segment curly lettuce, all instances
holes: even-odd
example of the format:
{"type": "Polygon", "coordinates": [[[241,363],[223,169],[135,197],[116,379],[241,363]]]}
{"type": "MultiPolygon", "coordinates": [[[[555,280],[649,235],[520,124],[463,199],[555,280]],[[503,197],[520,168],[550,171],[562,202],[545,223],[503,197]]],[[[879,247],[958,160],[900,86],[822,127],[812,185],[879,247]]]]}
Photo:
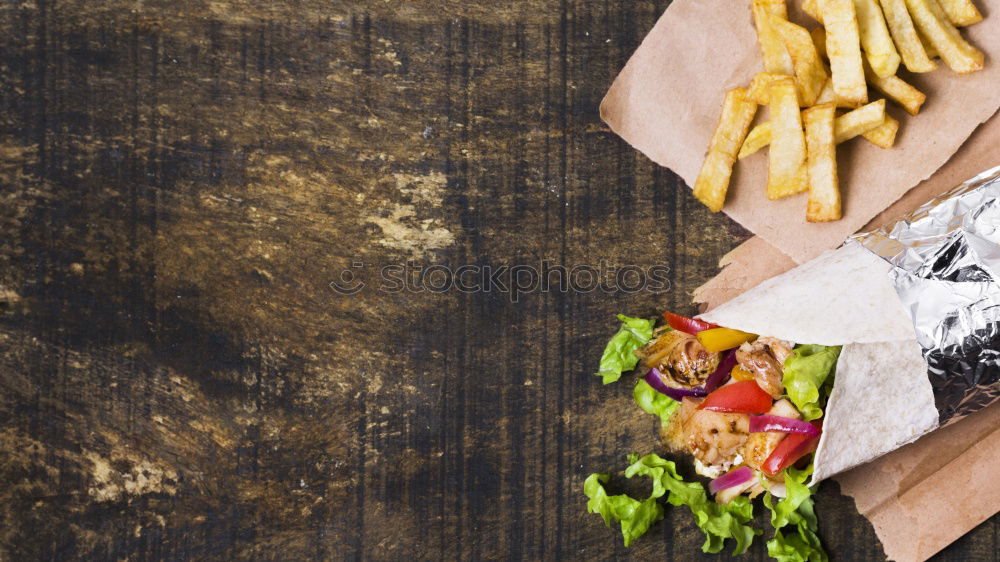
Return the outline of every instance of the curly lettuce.
{"type": "Polygon", "coordinates": [[[657,415],[660,419],[663,426],[667,425],[668,421],[675,410],[679,407],[680,403],[666,395],[659,392],[652,388],[645,380],[639,379],[633,390],[633,397],[635,401],[641,409],[650,414],[657,415]]]}
{"type": "Polygon", "coordinates": [[[655,497],[639,500],[632,498],[625,494],[615,495],[608,495],[604,487],[611,475],[594,473],[585,480],[584,491],[589,499],[587,506],[589,513],[599,513],[609,528],[613,520],[620,523],[625,547],[629,546],[634,540],[645,533],[651,525],[663,518],[665,508],[657,502],[655,497]]]}
{"type": "Polygon", "coordinates": [[[774,538],[767,542],[768,554],[780,562],[828,562],[828,557],[817,534],[818,525],[811,497],[812,492],[804,483],[812,473],[813,465],[801,471],[790,467],[786,469],[784,478],[787,496],[774,505],[770,492],[766,493],[763,502],[771,512],[771,523],[775,530],[774,538]],[[795,527],[793,531],[786,535],[781,530],[788,526],[795,527]]]}
{"type": "Polygon", "coordinates": [[[622,373],[634,369],[638,362],[638,358],[633,352],[644,345],[651,339],[654,321],[650,319],[628,317],[623,315],[616,315],[622,324],[619,330],[611,339],[606,346],[601,357],[599,371],[597,375],[602,377],[604,385],[618,381],[622,373]]]}
{"type": "Polygon", "coordinates": [[[804,420],[809,421],[822,417],[823,411],[820,405],[821,397],[828,393],[831,385],[825,383],[830,382],[841,350],[841,346],[798,345],[784,363],[784,373],[782,383],[789,398],[802,414],[804,420]]]}
{"type": "Polygon", "coordinates": [[[726,539],[733,539],[736,543],[733,554],[740,554],[746,551],[760,531],[749,526],[748,522],[753,518],[752,505],[748,497],[741,497],[726,505],[720,505],[709,499],[704,487],[699,482],[685,482],[676,472],[675,464],[652,453],[641,458],[636,455],[629,455],[630,466],[625,470],[625,477],[630,478],[637,475],[650,477],[653,482],[653,491],[648,499],[637,500],[626,495],[608,496],[602,485],[608,481],[609,476],[605,474],[591,474],[585,482],[584,491],[588,498],[588,512],[599,513],[609,527],[612,519],[620,523],[626,546],[647,531],[650,526],[663,517],[663,507],[655,500],[667,494],[667,502],[675,506],[686,505],[694,515],[696,524],[707,537],[702,549],[706,553],[715,553],[721,551],[726,539]]]}

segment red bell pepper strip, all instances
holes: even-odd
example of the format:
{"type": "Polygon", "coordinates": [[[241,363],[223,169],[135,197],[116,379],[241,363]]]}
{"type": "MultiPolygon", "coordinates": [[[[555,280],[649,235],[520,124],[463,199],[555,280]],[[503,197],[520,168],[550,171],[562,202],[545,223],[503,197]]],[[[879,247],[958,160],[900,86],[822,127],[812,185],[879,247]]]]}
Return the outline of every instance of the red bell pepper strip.
{"type": "Polygon", "coordinates": [[[679,331],[694,335],[701,331],[718,327],[717,325],[701,320],[690,318],[669,312],[664,312],[663,316],[670,326],[672,328],[679,331]]]}
{"type": "MultiPolygon", "coordinates": [[[[815,450],[821,434],[813,436],[805,434],[788,434],[776,447],[761,466],[761,471],[768,476],[774,477],[806,455],[815,450]]],[[[821,422],[815,421],[811,424],[821,431],[821,422]]]]}
{"type": "Polygon", "coordinates": [[[770,410],[773,402],[771,396],[761,389],[755,381],[741,381],[725,385],[710,393],[698,407],[700,409],[730,413],[761,414],[770,410]]]}

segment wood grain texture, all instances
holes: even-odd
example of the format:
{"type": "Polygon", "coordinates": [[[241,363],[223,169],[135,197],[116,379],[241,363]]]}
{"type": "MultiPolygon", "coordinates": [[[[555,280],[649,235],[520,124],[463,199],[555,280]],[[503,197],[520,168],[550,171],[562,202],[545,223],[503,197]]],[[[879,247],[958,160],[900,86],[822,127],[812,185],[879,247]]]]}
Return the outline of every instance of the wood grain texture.
{"type": "MultiPolygon", "coordinates": [[[[651,315],[665,308],[691,312],[690,291],[714,275],[718,258],[749,235],[724,217],[706,212],[669,171],[657,168],[608,132],[596,116],[600,97],[667,2],[420,0],[405,2],[235,1],[34,1],[0,5],[0,548],[0,559],[612,559],[698,559],[701,538],[686,512],[677,510],[629,550],[585,508],[581,482],[589,472],[621,469],[626,453],[653,450],[655,422],[635,409],[626,383],[605,387],[591,374],[618,312],[651,315]],[[546,260],[555,265],[668,265],[673,286],[665,292],[533,292],[516,300],[496,291],[388,292],[377,287],[379,268],[389,265],[537,265],[546,260]],[[345,269],[356,273],[368,287],[348,297],[330,289],[345,269]]],[[[872,529],[830,483],[819,494],[823,538],[838,560],[881,557],[872,529]]],[[[996,559],[996,516],[940,554],[940,560],[996,559]]],[[[767,558],[761,544],[744,559],[767,558]]]]}

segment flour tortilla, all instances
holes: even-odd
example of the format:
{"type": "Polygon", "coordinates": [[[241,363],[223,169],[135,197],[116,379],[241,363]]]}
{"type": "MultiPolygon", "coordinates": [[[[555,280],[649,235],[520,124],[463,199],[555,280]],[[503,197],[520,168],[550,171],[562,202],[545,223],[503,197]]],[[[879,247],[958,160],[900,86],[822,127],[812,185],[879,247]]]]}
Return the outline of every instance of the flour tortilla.
{"type": "Polygon", "coordinates": [[[834,387],[825,409],[824,431],[817,449],[813,483],[888,453],[937,428],[939,417],[921,348],[917,344],[911,319],[898,298],[889,276],[890,265],[859,246],[848,244],[767,281],[700,317],[726,327],[803,344],[844,345],[837,366],[834,387]]]}

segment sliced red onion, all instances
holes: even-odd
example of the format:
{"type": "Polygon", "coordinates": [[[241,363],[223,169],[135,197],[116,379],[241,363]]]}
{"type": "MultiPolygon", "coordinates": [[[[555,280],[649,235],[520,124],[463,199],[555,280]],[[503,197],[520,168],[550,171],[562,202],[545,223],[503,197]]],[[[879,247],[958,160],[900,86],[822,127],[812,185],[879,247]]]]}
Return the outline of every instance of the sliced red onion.
{"type": "Polygon", "coordinates": [[[706,392],[710,393],[727,382],[730,376],[732,369],[737,365],[735,350],[728,350],[721,360],[716,370],[706,379],[705,388],[706,392]]]}
{"type": "Polygon", "coordinates": [[[658,369],[654,367],[645,375],[644,380],[652,387],[659,392],[668,396],[676,401],[680,401],[685,397],[702,397],[707,396],[707,392],[703,387],[699,387],[684,389],[671,387],[662,382],[662,373],[658,369]]]}
{"type": "Polygon", "coordinates": [[[767,414],[750,417],[749,428],[751,433],[762,432],[778,432],[803,434],[811,436],[815,436],[820,434],[820,430],[811,423],[786,417],[767,414]]]}
{"type": "Polygon", "coordinates": [[[742,466],[731,471],[713,480],[709,484],[709,491],[713,493],[745,483],[754,477],[753,470],[746,466],[742,466]]]}

